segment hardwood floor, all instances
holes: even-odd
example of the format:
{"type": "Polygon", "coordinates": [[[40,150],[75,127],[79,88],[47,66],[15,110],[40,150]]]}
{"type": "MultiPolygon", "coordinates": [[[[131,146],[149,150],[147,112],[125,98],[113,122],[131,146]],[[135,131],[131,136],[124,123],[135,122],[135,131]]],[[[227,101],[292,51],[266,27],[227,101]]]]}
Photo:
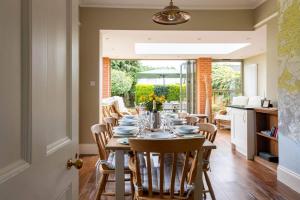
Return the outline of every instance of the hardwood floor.
{"type": "MultiPolygon", "coordinates": [[[[255,162],[246,160],[242,155],[231,151],[230,136],[229,131],[219,131],[215,142],[217,145],[217,150],[213,151],[211,159],[211,171],[209,174],[216,196],[216,200],[294,200],[300,200],[300,195],[283,184],[277,181],[276,176],[273,172],[261,165],[255,162]]],[[[84,166],[80,171],[80,200],[93,200],[96,192],[96,179],[100,176],[95,169],[95,164],[98,158],[97,156],[83,156],[84,166]]],[[[114,185],[110,182],[107,188],[110,191],[114,190],[114,185]]],[[[114,199],[114,197],[102,197],[107,200],[114,199]]],[[[127,185],[126,191],[130,190],[129,185],[127,185]]],[[[209,194],[207,199],[210,199],[209,194]]]]}

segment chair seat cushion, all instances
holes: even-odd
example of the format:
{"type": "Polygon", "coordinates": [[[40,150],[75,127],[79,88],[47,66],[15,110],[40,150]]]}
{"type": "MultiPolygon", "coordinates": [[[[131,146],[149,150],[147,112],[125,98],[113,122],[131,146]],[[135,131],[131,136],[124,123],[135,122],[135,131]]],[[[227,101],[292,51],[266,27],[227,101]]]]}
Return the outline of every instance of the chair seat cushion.
{"type": "MultiPolygon", "coordinates": [[[[114,170],[115,168],[115,161],[116,163],[115,156],[115,152],[111,152],[111,154],[110,152],[107,160],[101,160],[100,163],[105,165],[110,169],[114,170]]],[[[126,153],[124,156],[124,169],[129,169],[128,162],[129,161],[129,157],[126,153]]]]}
{"type": "MultiPolygon", "coordinates": [[[[159,193],[160,191],[160,171],[159,160],[159,156],[153,156],[151,157],[152,163],[151,161],[152,185],[152,189],[153,193],[159,193]]],[[[170,193],[170,185],[172,170],[172,162],[173,158],[172,154],[167,154],[165,155],[164,166],[164,183],[163,192],[166,194],[170,193]]],[[[183,154],[179,154],[177,159],[176,172],[174,188],[174,194],[179,194],[180,190],[180,181],[183,168],[184,159],[184,155],[183,154]]],[[[147,168],[145,164],[143,167],[141,165],[141,175],[142,181],[143,191],[147,193],[149,188],[148,181],[148,177],[147,168]]],[[[193,186],[187,184],[186,180],[184,186],[184,190],[186,194],[192,191],[193,187],[193,186]]]]}

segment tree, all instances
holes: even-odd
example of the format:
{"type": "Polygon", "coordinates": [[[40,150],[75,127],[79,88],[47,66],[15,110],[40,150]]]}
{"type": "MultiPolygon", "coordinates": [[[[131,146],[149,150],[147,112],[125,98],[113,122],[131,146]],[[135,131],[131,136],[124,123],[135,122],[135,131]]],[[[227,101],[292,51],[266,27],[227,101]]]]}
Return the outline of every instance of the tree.
{"type": "Polygon", "coordinates": [[[231,68],[232,67],[224,66],[214,66],[212,70],[212,86],[214,90],[238,90],[241,88],[241,84],[240,77],[241,76],[240,71],[236,71],[231,68]]]}
{"type": "Polygon", "coordinates": [[[112,91],[111,91],[113,96],[123,96],[130,91],[130,90],[132,86],[133,81],[131,77],[126,74],[125,72],[112,69],[111,77],[112,83],[112,91]]]}
{"type": "Polygon", "coordinates": [[[230,101],[232,95],[238,95],[241,89],[241,75],[240,71],[237,71],[230,67],[226,66],[217,65],[212,68],[212,86],[213,90],[219,91],[214,95],[217,97],[221,97],[222,100],[222,104],[227,105],[230,101]]]}
{"type": "MultiPolygon", "coordinates": [[[[130,77],[131,77],[132,83],[131,87],[129,91],[127,91],[125,102],[126,104],[127,102],[128,106],[132,106],[134,105],[135,97],[135,86],[137,83],[137,73],[151,69],[150,67],[144,66],[137,60],[112,60],[111,63],[111,68],[114,70],[121,71],[125,73],[130,77]],[[128,101],[126,100],[128,97],[128,101]]],[[[112,80],[114,79],[112,76],[112,80]]],[[[125,95],[124,93],[123,97],[125,95]]]]}

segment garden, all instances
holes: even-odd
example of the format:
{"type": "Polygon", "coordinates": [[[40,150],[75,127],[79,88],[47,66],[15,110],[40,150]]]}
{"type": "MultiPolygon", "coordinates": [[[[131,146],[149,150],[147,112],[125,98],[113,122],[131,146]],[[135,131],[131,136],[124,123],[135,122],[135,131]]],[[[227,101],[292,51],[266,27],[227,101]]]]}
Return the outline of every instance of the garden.
{"type": "MultiPolygon", "coordinates": [[[[141,96],[148,96],[152,94],[159,96],[164,96],[165,101],[169,102],[174,101],[180,101],[180,84],[168,84],[164,85],[150,84],[144,84],[138,83],[138,79],[137,74],[141,72],[152,70],[153,68],[146,66],[142,65],[140,61],[136,60],[112,60],[111,64],[112,72],[111,70],[112,91],[111,89],[112,96],[123,96],[126,106],[132,108],[139,104],[143,101],[141,96]]],[[[212,78],[213,100],[212,104],[213,108],[213,112],[223,109],[230,103],[233,96],[239,95],[242,93],[241,88],[241,67],[232,66],[217,62],[213,64],[212,71],[212,78]]],[[[184,83],[182,86],[182,94],[186,94],[186,86],[184,83]]]]}

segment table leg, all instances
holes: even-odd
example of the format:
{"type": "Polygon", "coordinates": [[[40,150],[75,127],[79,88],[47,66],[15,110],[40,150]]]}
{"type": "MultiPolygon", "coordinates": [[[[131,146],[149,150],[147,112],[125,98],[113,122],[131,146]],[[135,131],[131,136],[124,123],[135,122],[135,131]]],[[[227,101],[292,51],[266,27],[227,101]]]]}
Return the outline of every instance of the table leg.
{"type": "Polygon", "coordinates": [[[115,184],[116,200],[123,200],[124,198],[125,190],[124,173],[124,151],[122,150],[116,150],[115,153],[115,174],[116,180],[115,184]]]}
{"type": "Polygon", "coordinates": [[[203,171],[202,173],[202,158],[203,152],[202,150],[200,154],[198,154],[198,156],[197,171],[197,175],[195,181],[195,187],[194,196],[194,200],[202,200],[203,198],[203,184],[202,177],[203,179],[202,175],[203,171]]]}

